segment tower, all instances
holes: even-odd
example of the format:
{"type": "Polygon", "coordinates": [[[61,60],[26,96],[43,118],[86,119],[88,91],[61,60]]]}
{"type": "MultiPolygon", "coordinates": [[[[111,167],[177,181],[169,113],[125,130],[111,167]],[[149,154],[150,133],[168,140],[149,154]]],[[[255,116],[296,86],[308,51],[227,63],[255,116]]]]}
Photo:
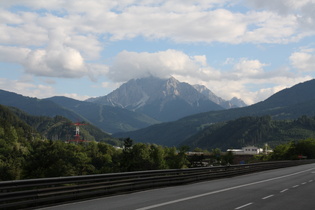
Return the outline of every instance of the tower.
{"type": "Polygon", "coordinates": [[[68,142],[73,142],[77,143],[82,142],[89,142],[86,140],[82,140],[80,137],[80,126],[85,125],[87,124],[83,124],[79,122],[76,123],[73,123],[74,126],[75,124],[75,138],[71,140],[68,140],[68,142]]]}

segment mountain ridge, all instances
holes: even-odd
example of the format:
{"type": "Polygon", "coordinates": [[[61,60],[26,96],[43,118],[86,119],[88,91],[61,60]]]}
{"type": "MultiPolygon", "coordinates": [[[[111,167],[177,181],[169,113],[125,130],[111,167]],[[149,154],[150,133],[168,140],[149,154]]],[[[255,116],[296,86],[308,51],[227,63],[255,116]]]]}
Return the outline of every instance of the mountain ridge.
{"type": "Polygon", "coordinates": [[[159,123],[159,122],[145,115],[117,107],[113,107],[84,101],[81,101],[61,96],[55,96],[50,98],[46,98],[46,100],[49,100],[72,111],[81,115],[92,123],[96,126],[105,131],[112,133],[122,131],[128,131],[146,127],[153,124],[159,123]]]}
{"type": "Polygon", "coordinates": [[[126,131],[135,130],[160,122],[140,113],[136,113],[128,110],[115,107],[97,105],[97,104],[81,101],[65,97],[59,97],[64,100],[54,101],[51,99],[41,99],[24,96],[16,93],[2,90],[0,90],[0,104],[17,108],[31,115],[38,116],[43,116],[54,117],[58,115],[65,117],[73,122],[80,121],[84,121],[96,125],[105,132],[111,133],[126,131]]]}

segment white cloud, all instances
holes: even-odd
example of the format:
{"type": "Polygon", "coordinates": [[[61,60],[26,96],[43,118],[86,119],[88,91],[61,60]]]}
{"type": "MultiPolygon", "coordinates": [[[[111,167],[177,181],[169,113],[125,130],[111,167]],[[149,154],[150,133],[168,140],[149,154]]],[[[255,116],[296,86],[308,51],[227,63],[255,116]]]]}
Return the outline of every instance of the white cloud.
{"type": "Polygon", "coordinates": [[[20,63],[24,61],[29,53],[31,52],[31,50],[27,48],[18,47],[2,46],[0,44],[0,61],[3,62],[20,63]]]}
{"type": "Polygon", "coordinates": [[[304,35],[298,33],[297,28],[297,19],[295,15],[289,15],[284,18],[284,17],[269,11],[253,12],[255,11],[249,13],[246,18],[248,23],[248,27],[245,33],[242,37],[242,42],[263,43],[279,43],[283,44],[295,41],[302,38],[304,35]]]}
{"type": "Polygon", "coordinates": [[[220,80],[222,75],[220,71],[213,68],[206,63],[207,59],[205,55],[189,56],[183,52],[175,50],[167,50],[165,51],[161,51],[154,53],[143,52],[141,53],[124,51],[118,54],[114,59],[112,66],[109,67],[109,71],[108,76],[111,80],[118,82],[124,82],[131,79],[136,78],[140,78],[150,76],[154,76],[164,78],[168,78],[172,76],[182,81],[193,80],[205,81],[214,80],[220,80]]]}
{"type": "Polygon", "coordinates": [[[174,50],[163,51],[154,53],[150,53],[144,52],[141,53],[124,51],[118,54],[115,58],[113,64],[110,68],[109,76],[112,80],[117,81],[126,81],[130,79],[148,76],[169,77],[174,74],[181,75],[189,74],[193,74],[198,69],[198,65],[187,55],[182,52],[174,50]]]}
{"type": "MultiPolygon", "coordinates": [[[[1,29],[0,38],[0,43],[8,45],[31,46],[40,46],[48,41],[47,31],[46,28],[38,24],[39,16],[38,14],[29,12],[23,12],[14,14],[4,10],[5,15],[0,16],[0,31],[1,29]]],[[[1,9],[0,12],[4,12],[1,9]]]]}
{"type": "Polygon", "coordinates": [[[73,98],[74,99],[83,101],[89,98],[91,98],[91,96],[85,95],[80,95],[76,93],[64,93],[66,94],[61,95],[69,98],[73,98]]]}
{"type": "Polygon", "coordinates": [[[310,53],[314,51],[314,49],[307,49],[299,52],[294,52],[290,57],[291,65],[297,69],[301,71],[307,72],[310,71],[315,71],[315,54],[310,53]]]}
{"type": "Polygon", "coordinates": [[[205,55],[200,55],[198,56],[193,56],[193,59],[202,66],[207,66],[207,59],[205,55]]]}
{"type": "Polygon", "coordinates": [[[63,96],[73,98],[79,100],[84,100],[90,97],[91,96],[84,95],[80,95],[76,93],[58,93],[54,88],[54,87],[49,85],[35,84],[30,83],[29,78],[27,79],[23,78],[19,80],[13,80],[2,78],[0,78],[0,89],[11,92],[14,92],[23,95],[23,96],[34,97],[41,99],[51,97],[58,95],[59,96],[63,96]]]}
{"type": "Polygon", "coordinates": [[[35,50],[29,53],[23,64],[25,67],[27,73],[33,74],[38,76],[55,77],[61,77],[72,78],[76,77],[78,78],[83,76],[86,74],[87,70],[84,64],[84,61],[80,53],[76,50],[68,47],[60,46],[61,47],[44,50],[35,50]]]}
{"type": "Polygon", "coordinates": [[[36,85],[27,81],[23,80],[25,79],[19,80],[13,80],[2,78],[0,78],[0,89],[21,94],[24,96],[43,98],[55,95],[55,93],[54,89],[50,86],[40,85],[36,85]]]}
{"type": "Polygon", "coordinates": [[[4,62],[15,63],[19,64],[24,67],[25,73],[32,75],[46,77],[69,78],[80,78],[86,76],[88,76],[91,80],[96,81],[99,76],[108,73],[108,68],[106,65],[94,63],[85,63],[84,59],[80,52],[72,48],[65,46],[57,44],[51,46],[46,49],[39,49],[33,50],[26,48],[20,47],[0,46],[0,62],[4,62]]]}
{"type": "MultiPolygon", "coordinates": [[[[280,43],[292,41],[306,35],[297,31],[296,25],[299,18],[293,14],[285,17],[267,11],[257,12],[253,11],[244,13],[230,11],[222,7],[229,5],[230,1],[157,1],[98,1],[94,0],[88,1],[71,1],[58,0],[52,1],[17,1],[5,4],[6,6],[21,5],[36,9],[47,9],[46,13],[28,12],[11,13],[5,10],[2,20],[3,23],[15,23],[15,26],[2,25],[2,35],[0,39],[3,43],[20,44],[27,43],[38,46],[45,44],[50,36],[51,31],[62,29],[66,35],[60,41],[80,51],[82,55],[91,58],[96,58],[102,49],[98,36],[108,37],[112,40],[130,39],[139,36],[156,39],[169,39],[178,42],[209,42],[240,43],[244,42],[265,43],[280,43]]],[[[311,17],[311,12],[305,11],[311,17]]]]}
{"type": "Polygon", "coordinates": [[[258,60],[249,60],[246,58],[241,58],[239,62],[238,63],[234,65],[234,70],[232,75],[233,77],[244,78],[261,78],[265,73],[263,69],[263,67],[267,65],[262,63],[258,60]]]}
{"type": "Polygon", "coordinates": [[[246,0],[246,2],[250,5],[260,9],[267,9],[271,11],[273,11],[285,17],[293,15],[297,18],[297,22],[299,25],[300,29],[307,29],[308,31],[309,32],[304,32],[305,35],[309,35],[309,33],[315,34],[314,28],[315,24],[315,1],[313,0],[298,0],[300,1],[292,0],[276,0],[278,1],[270,0],[263,0],[265,1],[257,0],[246,0]]]}
{"type": "MultiPolygon", "coordinates": [[[[123,51],[116,56],[111,67],[105,66],[102,51],[106,51],[107,44],[111,44],[115,41],[130,39],[140,36],[150,40],[166,40],[175,43],[205,43],[210,44],[218,42],[232,44],[249,43],[262,44],[267,43],[284,44],[298,41],[305,37],[315,35],[315,0],[246,0],[242,1],[220,0],[193,0],[189,1],[177,0],[172,1],[162,0],[145,0],[141,1],[131,0],[79,0],[75,1],[57,0],[11,0],[0,2],[0,61],[20,64],[29,75],[53,78],[77,78],[86,76],[95,81],[101,76],[107,76],[115,82],[123,82],[129,79],[151,75],[162,77],[174,76],[180,80],[193,84],[198,83],[206,84],[209,88],[219,95],[228,99],[234,96],[242,98],[249,103],[262,99],[272,92],[295,82],[305,81],[310,76],[300,76],[288,71],[277,70],[265,71],[266,64],[258,59],[239,58],[228,58],[225,63],[231,65],[231,70],[219,71],[206,63],[213,58],[196,53],[192,56],[177,50],[160,51],[156,53],[123,51]],[[246,84],[261,84],[261,90],[249,90],[246,84]],[[242,7],[244,2],[251,6],[247,9],[242,7]],[[272,84],[271,89],[263,85],[268,83],[272,84]]],[[[291,65],[302,72],[313,71],[312,67],[315,63],[314,52],[302,50],[294,53],[290,56],[291,65]]],[[[36,88],[47,93],[54,93],[50,86],[42,86],[36,85],[25,89],[36,88]]],[[[19,87],[27,85],[26,81],[13,82],[19,87]]]]}

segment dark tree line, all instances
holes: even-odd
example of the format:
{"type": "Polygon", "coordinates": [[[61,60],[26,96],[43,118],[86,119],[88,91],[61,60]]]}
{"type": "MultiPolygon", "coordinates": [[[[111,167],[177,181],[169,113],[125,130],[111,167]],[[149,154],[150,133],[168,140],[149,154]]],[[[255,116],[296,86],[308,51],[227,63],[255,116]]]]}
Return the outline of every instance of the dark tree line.
{"type": "Polygon", "coordinates": [[[57,141],[34,139],[28,142],[19,142],[13,128],[10,129],[11,135],[8,140],[0,139],[0,180],[9,180],[35,178],[66,176],[95,174],[134,171],[161,169],[182,168],[187,167],[188,162],[184,151],[177,152],[177,148],[169,148],[156,145],[139,143],[130,145],[122,149],[116,148],[109,144],[92,142],[76,144],[57,141]]]}

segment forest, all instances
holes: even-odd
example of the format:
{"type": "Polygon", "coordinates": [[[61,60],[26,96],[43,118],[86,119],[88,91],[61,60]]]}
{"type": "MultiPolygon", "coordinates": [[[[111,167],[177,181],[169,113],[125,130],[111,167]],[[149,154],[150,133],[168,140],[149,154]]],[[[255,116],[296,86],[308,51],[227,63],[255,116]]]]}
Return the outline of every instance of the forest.
{"type": "Polygon", "coordinates": [[[92,126],[84,126],[87,128],[82,129],[82,138],[89,141],[78,143],[68,143],[65,139],[74,138],[69,135],[69,131],[75,131],[74,127],[69,120],[59,116],[53,118],[28,116],[23,113],[8,107],[0,106],[0,180],[10,180],[36,178],[81,175],[144,170],[178,168],[188,167],[188,162],[185,155],[187,148],[183,147],[179,149],[160,146],[152,144],[134,143],[129,137],[123,141],[112,139],[110,137],[92,126]],[[122,147],[113,146],[117,145],[122,147]]]}
{"type": "MultiPolygon", "coordinates": [[[[174,147],[167,147],[154,144],[140,143],[135,143],[131,138],[125,138],[122,142],[122,147],[116,147],[106,142],[101,142],[93,141],[77,143],[68,143],[55,136],[55,140],[49,139],[44,137],[45,132],[38,132],[39,128],[36,129],[27,123],[9,109],[4,107],[0,107],[0,181],[37,178],[82,175],[148,170],[173,169],[202,166],[203,156],[187,156],[188,151],[202,152],[210,158],[211,164],[214,163],[224,165],[232,162],[234,156],[229,153],[223,153],[219,148],[214,148],[210,152],[199,148],[190,148],[184,145],[178,148],[174,147]]],[[[291,141],[278,145],[272,149],[275,151],[269,155],[259,155],[254,157],[252,161],[258,161],[281,160],[298,159],[299,154],[305,156],[309,159],[315,158],[315,138],[307,138],[309,139],[291,141]]],[[[64,127],[56,127],[56,122],[63,121],[63,118],[58,117],[54,118],[55,123],[51,121],[40,121],[50,124],[49,128],[60,129],[64,127]]],[[[32,124],[42,127],[37,122],[32,124]]],[[[310,122],[303,118],[305,122],[310,122]]]]}
{"type": "Polygon", "coordinates": [[[198,147],[205,149],[220,148],[224,150],[231,148],[240,148],[244,146],[253,145],[261,147],[266,143],[273,148],[277,145],[303,139],[315,138],[315,117],[307,116],[304,115],[292,120],[274,120],[271,116],[265,115],[267,116],[248,116],[239,118],[225,122],[211,124],[200,129],[201,131],[182,142],[181,145],[187,145],[193,148],[198,147]]]}

